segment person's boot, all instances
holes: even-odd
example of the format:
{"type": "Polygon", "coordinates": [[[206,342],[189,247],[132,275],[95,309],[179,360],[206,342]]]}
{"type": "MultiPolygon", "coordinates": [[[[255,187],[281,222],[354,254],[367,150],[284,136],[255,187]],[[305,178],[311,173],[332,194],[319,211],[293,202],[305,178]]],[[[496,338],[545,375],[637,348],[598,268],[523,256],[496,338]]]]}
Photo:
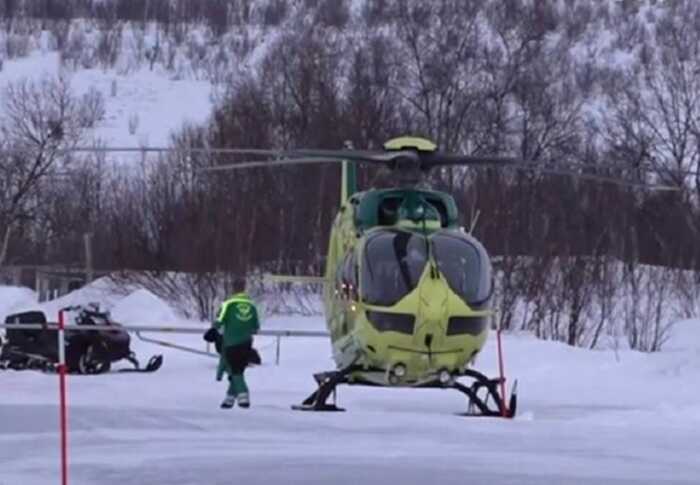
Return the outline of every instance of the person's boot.
{"type": "Polygon", "coordinates": [[[233,407],[235,403],[236,399],[236,395],[227,394],[224,400],[221,404],[221,408],[224,409],[229,409],[233,407]]]}
{"type": "Polygon", "coordinates": [[[249,408],[250,406],[249,396],[248,393],[242,393],[238,395],[238,403],[239,407],[244,408],[249,408]]]}

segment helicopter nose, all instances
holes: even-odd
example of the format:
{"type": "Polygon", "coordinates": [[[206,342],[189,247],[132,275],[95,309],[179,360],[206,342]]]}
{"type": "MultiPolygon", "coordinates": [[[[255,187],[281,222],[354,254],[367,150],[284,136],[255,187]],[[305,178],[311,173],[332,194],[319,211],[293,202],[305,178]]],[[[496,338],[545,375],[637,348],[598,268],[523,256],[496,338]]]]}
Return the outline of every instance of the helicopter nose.
{"type": "Polygon", "coordinates": [[[424,321],[440,321],[446,316],[447,310],[447,304],[448,297],[446,284],[441,277],[436,278],[428,277],[423,279],[421,283],[420,300],[420,307],[419,316],[424,321]]]}
{"type": "Polygon", "coordinates": [[[437,321],[442,320],[444,314],[445,316],[447,299],[437,295],[433,295],[430,299],[426,298],[421,301],[421,307],[420,316],[422,321],[437,321]]]}
{"type": "Polygon", "coordinates": [[[415,343],[429,348],[438,344],[441,339],[440,337],[443,332],[441,325],[446,319],[448,311],[448,293],[444,279],[439,277],[431,277],[429,273],[421,280],[420,307],[417,315],[419,324],[418,324],[415,343]]]}

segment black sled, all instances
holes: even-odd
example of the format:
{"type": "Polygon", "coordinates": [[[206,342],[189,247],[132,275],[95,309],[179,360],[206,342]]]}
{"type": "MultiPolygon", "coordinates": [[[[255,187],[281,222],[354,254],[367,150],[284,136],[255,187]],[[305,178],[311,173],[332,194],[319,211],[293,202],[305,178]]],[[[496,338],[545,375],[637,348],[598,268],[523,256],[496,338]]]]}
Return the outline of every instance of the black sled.
{"type": "MultiPolygon", "coordinates": [[[[66,365],[68,373],[85,374],[101,374],[109,372],[113,363],[124,359],[133,364],[133,368],[120,369],[115,372],[153,372],[159,369],[163,360],[161,355],[153,356],[145,367],[141,367],[130,347],[130,336],[120,325],[110,320],[108,313],[76,306],[69,315],[75,315],[73,323],[77,325],[95,328],[88,331],[65,330],[65,349],[66,365]]],[[[10,315],[5,319],[5,324],[41,324],[44,328],[38,329],[6,329],[6,342],[0,342],[0,368],[17,370],[36,369],[46,371],[55,371],[58,364],[58,330],[53,326],[49,329],[45,314],[39,310],[10,315]]]]}
{"type": "MultiPolygon", "coordinates": [[[[214,344],[217,353],[221,355],[223,344],[223,337],[215,328],[211,327],[203,334],[203,339],[207,342],[214,344]]],[[[251,346],[247,358],[247,362],[249,366],[253,366],[262,365],[262,360],[260,354],[255,348],[251,346]]]]}

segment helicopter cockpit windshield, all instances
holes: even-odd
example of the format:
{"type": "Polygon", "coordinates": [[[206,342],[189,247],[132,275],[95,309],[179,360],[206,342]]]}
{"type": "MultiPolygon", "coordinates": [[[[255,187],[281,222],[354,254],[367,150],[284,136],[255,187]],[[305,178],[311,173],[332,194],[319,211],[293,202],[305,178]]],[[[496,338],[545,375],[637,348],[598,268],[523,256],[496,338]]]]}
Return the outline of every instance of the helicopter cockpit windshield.
{"type": "Polygon", "coordinates": [[[478,305],[487,301],[491,294],[492,288],[492,270],[489,257],[482,245],[476,240],[465,235],[446,232],[439,232],[431,236],[432,246],[435,260],[439,270],[445,277],[451,289],[469,305],[478,305]]]}
{"type": "Polygon", "coordinates": [[[405,231],[386,230],[375,233],[368,240],[365,247],[364,258],[361,271],[362,287],[362,300],[368,304],[386,306],[392,306],[415,289],[426,265],[428,260],[428,250],[425,236],[405,231]]]}
{"type": "Polygon", "coordinates": [[[361,280],[362,300],[370,305],[390,306],[394,305],[416,288],[430,257],[429,244],[437,267],[454,293],[471,306],[484,304],[492,293],[492,271],[489,257],[482,245],[476,240],[466,235],[444,231],[427,236],[415,232],[396,230],[382,230],[371,235],[365,245],[364,260],[361,266],[361,280]]]}

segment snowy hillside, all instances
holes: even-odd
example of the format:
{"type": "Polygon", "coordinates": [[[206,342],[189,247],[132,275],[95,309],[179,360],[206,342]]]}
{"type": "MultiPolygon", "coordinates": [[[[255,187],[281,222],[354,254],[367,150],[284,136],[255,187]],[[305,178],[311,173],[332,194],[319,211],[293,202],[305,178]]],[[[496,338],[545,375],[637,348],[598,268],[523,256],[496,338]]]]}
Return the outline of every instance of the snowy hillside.
{"type": "MultiPolygon", "coordinates": [[[[93,135],[109,145],[164,145],[171,131],[181,128],[183,121],[204,122],[212,109],[211,91],[231,89],[249,77],[261,80],[263,67],[300,32],[329,49],[349,53],[373,49],[376,39],[387,41],[388,51],[381,54],[386,62],[396,55],[411,72],[410,47],[397,42],[407,21],[426,24],[419,27],[449,37],[453,29],[478,39],[479,46],[495,58],[517,56],[534,39],[550,60],[557,91],[569,89],[568,83],[579,84],[577,95],[586,98],[578,109],[585,118],[601,122],[613,109],[599,87],[589,85],[600,82],[599,73],[631,71],[663,58],[668,27],[685,21],[692,30],[695,16],[683,13],[696,7],[693,2],[669,5],[653,0],[634,2],[575,0],[542,2],[538,8],[529,0],[516,2],[503,9],[496,3],[456,11],[461,18],[440,19],[440,7],[421,9],[418,1],[412,4],[417,18],[396,17],[402,8],[395,0],[377,2],[372,0],[315,1],[259,0],[246,3],[205,1],[200,11],[184,12],[185,1],[160,2],[149,10],[149,1],[124,6],[117,0],[75,3],[66,13],[73,12],[69,20],[41,17],[42,3],[27,0],[27,11],[35,3],[36,16],[21,16],[9,6],[0,9],[8,21],[0,25],[0,93],[7,82],[44,75],[67,76],[76,92],[83,95],[92,86],[106,97],[106,116],[93,135]],[[105,22],[101,8],[116,8],[115,19],[105,22]],[[177,10],[178,23],[172,25],[172,10],[177,10]],[[135,129],[129,129],[130,119],[138,118],[135,129]],[[151,19],[147,22],[132,21],[132,17],[151,19]]],[[[433,46],[434,40],[421,40],[419,48],[451,55],[444,60],[459,66],[460,58],[451,58],[458,43],[453,40],[445,46],[433,46]]],[[[494,90],[509,80],[493,73],[470,73],[466,69],[462,77],[486,75],[494,90]]],[[[341,75],[352,69],[352,56],[346,55],[336,67],[341,75]]],[[[338,81],[336,90],[347,90],[347,81],[338,81]]],[[[513,105],[508,116],[517,116],[518,107],[513,105]]]]}
{"type": "MultiPolygon", "coordinates": [[[[253,407],[249,410],[221,410],[217,407],[226,389],[214,380],[215,360],[150,345],[134,339],[134,348],[141,359],[160,352],[166,356],[162,369],[151,375],[118,375],[69,378],[70,470],[74,485],[107,485],[168,483],[174,485],[221,484],[235,482],[274,484],[386,483],[387,476],[409,485],[438,480],[442,484],[483,483],[494,484],[696,484],[700,473],[697,455],[697,436],[700,431],[700,393],[694,383],[700,367],[700,321],[694,320],[677,325],[668,351],[653,354],[575,349],[558,343],[538,341],[525,334],[508,335],[504,341],[507,375],[519,381],[520,409],[515,421],[455,416],[466,409],[464,399],[453,391],[340,388],[339,401],[347,413],[314,414],[291,411],[289,405],[300,402],[313,388],[311,373],[332,367],[328,342],[323,339],[287,339],[282,343],[281,366],[274,366],[274,341],[258,337],[256,343],[265,364],[249,371],[253,407]]],[[[58,477],[57,382],[55,376],[32,372],[1,372],[0,377],[0,483],[29,485],[55,483],[58,477]]],[[[114,309],[139,318],[161,320],[171,311],[161,303],[140,293],[126,298],[113,295],[114,309]]],[[[27,293],[1,287],[0,298],[6,309],[27,305],[27,293]]],[[[495,342],[490,339],[477,364],[486,374],[496,374],[495,342]]],[[[318,318],[285,320],[285,326],[321,326],[318,318]]],[[[195,347],[204,345],[199,336],[168,338],[195,347]]]]}
{"type": "Polygon", "coordinates": [[[66,78],[74,94],[81,97],[91,90],[95,90],[104,98],[105,115],[86,137],[86,146],[98,142],[111,147],[166,146],[170,143],[170,135],[181,128],[184,123],[203,123],[211,113],[211,84],[205,81],[191,80],[173,80],[167,73],[150,71],[146,68],[125,74],[119,74],[116,69],[80,69],[72,72],[62,69],[58,53],[37,51],[28,57],[5,61],[4,69],[0,71],[0,93],[10,84],[24,80],[39,81],[44,78],[62,76],[66,78]]]}

